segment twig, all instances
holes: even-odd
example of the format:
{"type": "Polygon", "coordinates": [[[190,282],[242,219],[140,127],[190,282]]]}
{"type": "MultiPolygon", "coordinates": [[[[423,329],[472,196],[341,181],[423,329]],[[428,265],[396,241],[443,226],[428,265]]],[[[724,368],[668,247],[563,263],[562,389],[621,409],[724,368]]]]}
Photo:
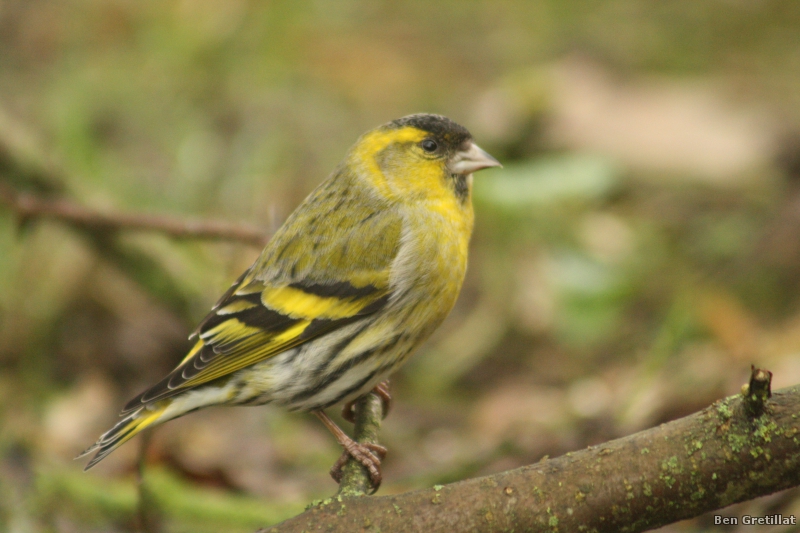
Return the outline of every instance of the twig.
{"type": "Polygon", "coordinates": [[[800,484],[800,386],[773,393],[759,416],[752,417],[742,395],[726,398],[693,415],[617,440],[507,472],[418,491],[391,496],[351,498],[341,501],[334,499],[260,533],[282,533],[323,530],[329,533],[358,531],[409,532],[492,531],[573,532],[581,531],[634,533],[654,528],[800,484]]]}
{"type": "Polygon", "coordinates": [[[201,221],[181,220],[172,217],[152,215],[113,213],[103,213],[86,208],[76,203],[62,199],[49,199],[28,193],[18,192],[4,184],[0,184],[0,204],[4,205],[14,212],[23,222],[33,219],[48,218],[82,229],[100,232],[115,232],[119,230],[149,231],[158,232],[177,239],[203,239],[237,241],[261,247],[267,242],[268,238],[265,231],[254,226],[216,221],[201,221]]]}
{"type": "Polygon", "coordinates": [[[57,220],[80,229],[108,233],[119,230],[155,231],[179,239],[195,238],[237,241],[262,247],[268,239],[265,231],[254,226],[213,221],[187,221],[171,217],[139,214],[104,213],[89,209],[67,199],[63,195],[65,183],[70,181],[64,168],[46,154],[34,137],[24,126],[11,119],[2,107],[0,107],[0,174],[6,183],[0,182],[0,202],[16,213],[23,222],[30,219],[47,218],[57,220]],[[20,192],[20,189],[49,195],[20,192]]]}
{"type": "MultiPolygon", "coordinates": [[[[378,444],[378,435],[380,430],[383,414],[382,400],[374,393],[370,393],[358,400],[354,406],[355,423],[354,428],[354,439],[360,443],[378,444]]],[[[338,496],[360,496],[371,493],[372,486],[369,474],[366,468],[351,457],[342,469],[342,479],[339,486],[338,496]]]]}
{"type": "Polygon", "coordinates": [[[744,398],[744,404],[749,414],[753,417],[757,417],[763,412],[766,402],[771,396],[771,387],[772,373],[768,370],[759,369],[751,364],[751,377],[749,383],[742,386],[742,394],[744,398]]]}

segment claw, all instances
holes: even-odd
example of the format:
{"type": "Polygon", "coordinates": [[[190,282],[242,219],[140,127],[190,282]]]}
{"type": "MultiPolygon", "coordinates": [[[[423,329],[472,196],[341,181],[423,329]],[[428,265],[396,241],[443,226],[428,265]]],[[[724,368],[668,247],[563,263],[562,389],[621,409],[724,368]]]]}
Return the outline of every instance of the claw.
{"type": "Polygon", "coordinates": [[[323,411],[314,411],[314,413],[333,434],[344,449],[343,453],[332,467],[330,472],[335,482],[340,483],[342,478],[342,468],[351,456],[368,470],[372,486],[373,492],[377,491],[382,481],[380,466],[387,452],[386,448],[380,445],[371,443],[358,443],[345,434],[323,411]]]}
{"type": "Polygon", "coordinates": [[[354,446],[349,448],[346,447],[344,451],[333,466],[330,471],[331,476],[337,483],[341,483],[343,475],[342,469],[347,462],[351,457],[355,459],[365,467],[369,472],[371,483],[373,488],[373,492],[377,491],[381,484],[382,480],[382,475],[380,469],[381,462],[385,457],[387,451],[385,447],[376,444],[364,443],[359,443],[351,441],[354,446]]]}

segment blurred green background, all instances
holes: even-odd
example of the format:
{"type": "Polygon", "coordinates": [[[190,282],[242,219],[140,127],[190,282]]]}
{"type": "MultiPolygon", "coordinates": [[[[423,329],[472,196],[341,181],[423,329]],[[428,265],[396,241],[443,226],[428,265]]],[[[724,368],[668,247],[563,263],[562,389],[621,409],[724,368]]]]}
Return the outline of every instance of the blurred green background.
{"type": "MultiPolygon", "coordinates": [[[[245,222],[273,231],[312,188],[328,174],[359,134],[386,121],[417,111],[444,113],[470,129],[480,145],[504,162],[505,169],[481,172],[475,179],[476,227],[467,282],[452,316],[393,381],[394,410],[384,423],[381,440],[388,447],[382,495],[513,468],[643,429],[686,414],[739,390],[752,363],[775,372],[774,388],[800,383],[800,3],[793,0],[701,0],[681,2],[558,0],[427,1],[83,0],[0,0],[0,133],[12,143],[0,151],[0,184],[37,194],[62,196],[95,209],[245,222]],[[34,179],[28,168],[54,168],[59,179],[34,179]]],[[[179,242],[154,234],[91,235],[52,221],[21,221],[0,205],[0,530],[15,532],[132,531],[136,526],[135,442],[127,444],[87,474],[71,459],[112,423],[124,402],[170,370],[189,347],[185,338],[225,288],[256,258],[259,249],[237,243],[179,242]]],[[[167,424],[154,433],[147,476],[154,524],[165,531],[251,531],[297,513],[312,500],[336,491],[327,471],[341,451],[322,425],[311,416],[262,407],[206,410],[167,424]]],[[[790,491],[733,508],[728,514],[800,514],[800,491],[790,491]]],[[[716,531],[711,518],[700,518],[662,531],[716,531]]]]}

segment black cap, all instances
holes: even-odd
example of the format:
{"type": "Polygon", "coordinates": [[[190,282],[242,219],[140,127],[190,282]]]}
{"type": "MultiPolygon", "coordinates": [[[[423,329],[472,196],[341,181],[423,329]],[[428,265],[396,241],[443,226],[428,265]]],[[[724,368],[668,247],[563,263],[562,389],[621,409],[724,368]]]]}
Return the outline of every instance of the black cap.
{"type": "Polygon", "coordinates": [[[413,127],[431,133],[433,137],[453,147],[458,147],[464,142],[472,139],[470,132],[464,127],[441,115],[420,113],[406,116],[390,122],[387,126],[392,128],[413,127]]]}

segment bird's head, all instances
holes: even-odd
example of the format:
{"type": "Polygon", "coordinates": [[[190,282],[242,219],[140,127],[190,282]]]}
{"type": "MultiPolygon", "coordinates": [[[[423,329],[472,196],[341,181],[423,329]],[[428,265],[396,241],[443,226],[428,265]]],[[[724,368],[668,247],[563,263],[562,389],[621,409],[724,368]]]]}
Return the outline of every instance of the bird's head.
{"type": "Polygon", "coordinates": [[[397,199],[410,202],[428,199],[456,198],[461,203],[468,202],[471,188],[472,173],[485,168],[501,166],[498,161],[478,146],[467,129],[443,116],[431,114],[414,114],[392,121],[369,132],[361,137],[351,152],[352,161],[383,192],[397,199]]]}

